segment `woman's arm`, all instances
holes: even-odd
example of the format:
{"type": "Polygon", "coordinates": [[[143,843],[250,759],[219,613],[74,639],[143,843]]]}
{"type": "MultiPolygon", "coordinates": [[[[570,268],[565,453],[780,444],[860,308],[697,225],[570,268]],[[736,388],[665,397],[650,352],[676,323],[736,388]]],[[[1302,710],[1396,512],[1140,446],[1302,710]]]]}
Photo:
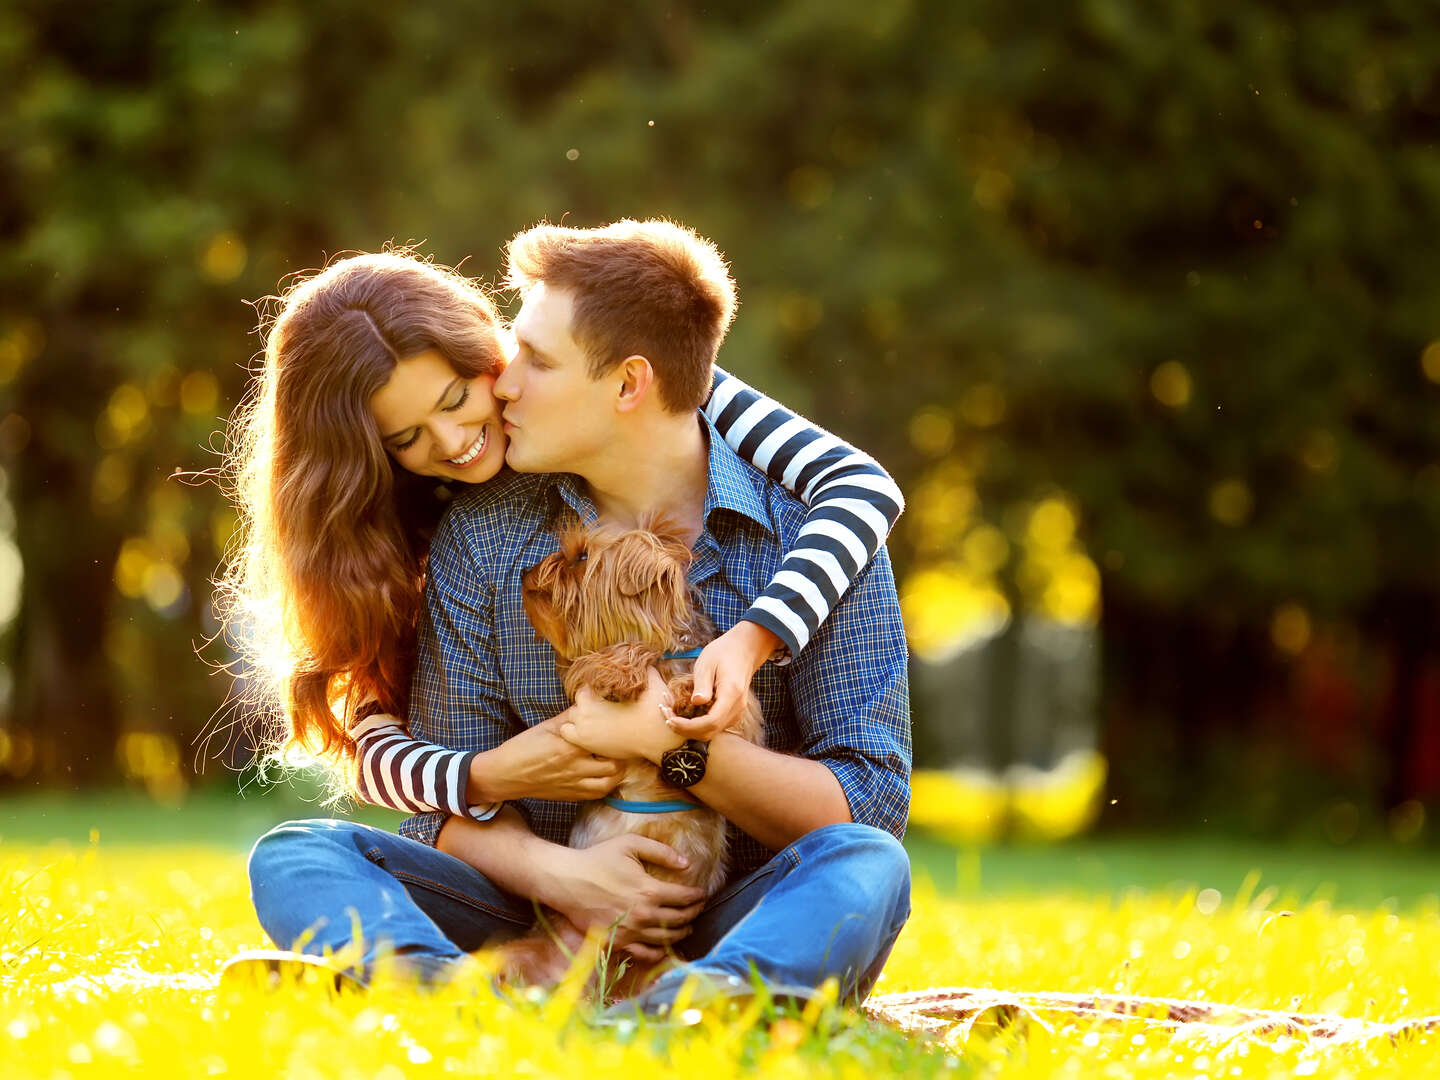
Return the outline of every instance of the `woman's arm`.
{"type": "Polygon", "coordinates": [[[508,799],[533,798],[563,801],[586,801],[608,795],[624,773],[623,763],[599,759],[578,750],[559,735],[566,712],[512,737],[491,751],[458,751],[411,737],[397,717],[380,713],[359,721],[351,730],[356,743],[356,791],[365,802],[411,813],[438,812],[482,822],[492,819],[508,799]]]}
{"type": "Polygon", "coordinates": [[[717,367],[711,396],[704,410],[728,444],[741,456],[800,498],[810,509],[795,544],[768,585],[741,618],[771,631],[796,657],[884,543],[905,505],[899,486],[873,458],[769,398],[717,367]]]}
{"type": "Polygon", "coordinates": [[[727,443],[739,454],[804,501],[810,509],[795,544],[766,588],[732,628],[705,647],[695,664],[692,706],[710,704],[706,715],[672,720],[672,729],[689,738],[709,739],[738,720],[753,674],[773,655],[781,664],[798,655],[880,549],[905,504],[897,484],[874,459],[785,408],[717,367],[706,414],[727,443]]]}
{"type": "Polygon", "coordinates": [[[400,720],[388,714],[375,714],[358,722],[352,732],[356,744],[357,792],[367,802],[405,812],[439,811],[479,821],[489,820],[500,808],[500,803],[469,804],[467,793],[472,763],[480,752],[450,750],[432,743],[411,738],[400,720]]]}

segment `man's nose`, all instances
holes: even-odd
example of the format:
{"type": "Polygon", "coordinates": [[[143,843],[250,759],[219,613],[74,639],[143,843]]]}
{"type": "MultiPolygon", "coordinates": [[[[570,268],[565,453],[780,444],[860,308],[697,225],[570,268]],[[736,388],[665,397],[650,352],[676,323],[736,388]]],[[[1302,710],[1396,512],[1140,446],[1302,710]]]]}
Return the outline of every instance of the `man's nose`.
{"type": "Polygon", "coordinates": [[[514,401],[518,396],[518,379],[515,373],[517,365],[512,363],[506,366],[493,385],[492,392],[496,398],[506,401],[514,401]]]}

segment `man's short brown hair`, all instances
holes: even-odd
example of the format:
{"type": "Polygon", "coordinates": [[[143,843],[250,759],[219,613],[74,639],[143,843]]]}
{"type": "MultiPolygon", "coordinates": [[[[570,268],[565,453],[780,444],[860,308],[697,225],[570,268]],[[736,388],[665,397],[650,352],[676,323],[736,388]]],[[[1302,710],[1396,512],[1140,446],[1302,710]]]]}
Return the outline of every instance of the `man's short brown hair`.
{"type": "Polygon", "coordinates": [[[714,245],[685,226],[662,220],[622,220],[601,228],[581,229],[542,224],[520,233],[508,244],[506,285],[524,291],[538,283],[574,292],[573,336],[589,356],[589,377],[598,378],[629,355],[645,355],[656,371],[661,403],[672,413],[698,409],[709,396],[714,359],[735,312],[735,287],[723,258],[714,245]]]}

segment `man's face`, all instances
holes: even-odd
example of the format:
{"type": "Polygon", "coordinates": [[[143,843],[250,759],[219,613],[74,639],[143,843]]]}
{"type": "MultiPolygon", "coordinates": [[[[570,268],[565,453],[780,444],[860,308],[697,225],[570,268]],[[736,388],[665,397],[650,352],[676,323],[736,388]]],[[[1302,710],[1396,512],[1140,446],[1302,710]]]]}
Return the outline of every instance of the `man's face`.
{"type": "Polygon", "coordinates": [[[517,352],[493,388],[503,406],[504,431],[509,440],[506,462],[519,472],[586,472],[585,466],[612,444],[615,386],[610,378],[592,380],[588,373],[589,357],[572,336],[573,295],[569,290],[552,289],[541,283],[531,288],[513,325],[517,352]]]}

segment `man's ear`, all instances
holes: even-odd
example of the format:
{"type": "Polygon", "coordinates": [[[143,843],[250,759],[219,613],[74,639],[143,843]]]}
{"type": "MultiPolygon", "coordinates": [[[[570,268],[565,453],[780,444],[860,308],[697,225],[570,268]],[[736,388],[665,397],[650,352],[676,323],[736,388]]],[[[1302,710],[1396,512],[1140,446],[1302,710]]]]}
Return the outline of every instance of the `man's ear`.
{"type": "Polygon", "coordinates": [[[655,373],[652,364],[644,355],[632,354],[620,362],[612,373],[612,378],[618,376],[621,382],[618,396],[616,400],[617,410],[623,412],[633,411],[644,402],[655,386],[655,373]]]}

